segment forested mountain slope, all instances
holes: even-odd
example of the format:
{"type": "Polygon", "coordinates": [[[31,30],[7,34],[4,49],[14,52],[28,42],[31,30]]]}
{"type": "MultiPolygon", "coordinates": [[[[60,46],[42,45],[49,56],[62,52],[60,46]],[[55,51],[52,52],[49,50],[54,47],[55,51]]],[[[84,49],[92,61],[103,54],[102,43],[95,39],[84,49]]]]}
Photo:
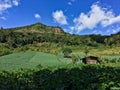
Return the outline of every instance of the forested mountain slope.
{"type": "Polygon", "coordinates": [[[14,48],[24,46],[30,44],[45,43],[43,42],[54,43],[61,45],[67,45],[69,46],[74,45],[72,46],[81,45],[85,45],[94,47],[98,47],[100,45],[115,46],[119,46],[120,44],[120,32],[116,33],[118,34],[113,34],[109,36],[104,36],[99,34],[95,35],[96,34],[88,35],[81,35],[69,34],[63,31],[63,29],[58,26],[54,27],[56,26],[49,26],[39,23],[35,23],[37,24],[34,24],[26,26],[14,28],[3,29],[2,27],[0,30],[0,43],[8,45],[10,47],[14,48]]]}

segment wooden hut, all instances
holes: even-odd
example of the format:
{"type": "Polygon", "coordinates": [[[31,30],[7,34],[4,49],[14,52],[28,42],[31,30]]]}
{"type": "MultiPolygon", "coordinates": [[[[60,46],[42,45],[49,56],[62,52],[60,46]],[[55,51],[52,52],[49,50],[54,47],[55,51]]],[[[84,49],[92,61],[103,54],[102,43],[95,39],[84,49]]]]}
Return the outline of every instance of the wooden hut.
{"type": "Polygon", "coordinates": [[[89,56],[82,59],[82,61],[83,63],[88,64],[100,64],[99,59],[98,61],[98,57],[93,56],[89,56]]]}

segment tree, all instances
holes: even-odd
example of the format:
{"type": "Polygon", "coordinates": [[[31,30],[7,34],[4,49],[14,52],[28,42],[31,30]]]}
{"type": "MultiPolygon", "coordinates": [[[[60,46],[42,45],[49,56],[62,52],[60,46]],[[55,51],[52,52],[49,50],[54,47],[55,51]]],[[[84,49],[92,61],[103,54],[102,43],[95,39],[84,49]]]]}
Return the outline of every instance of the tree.
{"type": "Polygon", "coordinates": [[[86,46],[84,52],[86,56],[88,56],[89,50],[88,46],[87,48],[86,46]]]}
{"type": "Polygon", "coordinates": [[[70,48],[65,48],[63,49],[64,57],[70,57],[69,54],[73,52],[72,51],[70,48]]]}
{"type": "Polygon", "coordinates": [[[105,45],[107,46],[108,44],[108,39],[106,37],[104,40],[105,45]]]}
{"type": "Polygon", "coordinates": [[[3,27],[1,27],[0,30],[3,30],[3,27]]]}
{"type": "Polygon", "coordinates": [[[75,64],[77,62],[78,58],[76,55],[72,55],[72,63],[75,64]]]}

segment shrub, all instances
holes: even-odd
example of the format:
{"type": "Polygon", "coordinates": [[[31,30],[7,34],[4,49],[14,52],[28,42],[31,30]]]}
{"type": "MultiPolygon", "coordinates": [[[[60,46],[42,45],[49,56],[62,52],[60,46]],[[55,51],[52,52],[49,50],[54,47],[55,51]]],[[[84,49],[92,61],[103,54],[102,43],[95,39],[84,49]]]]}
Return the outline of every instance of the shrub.
{"type": "Polygon", "coordinates": [[[22,70],[15,73],[15,72],[8,71],[4,71],[0,72],[0,89],[3,90],[107,90],[116,89],[114,88],[120,89],[120,77],[119,79],[120,73],[119,74],[120,70],[119,66],[118,68],[117,68],[95,65],[86,65],[79,68],[80,67],[66,68],[59,68],[55,70],[46,69],[28,70],[26,71],[22,70]]]}
{"type": "Polygon", "coordinates": [[[77,62],[78,58],[77,56],[73,55],[72,56],[72,63],[75,64],[77,62]]]}
{"type": "Polygon", "coordinates": [[[64,57],[69,57],[69,54],[73,52],[72,51],[70,48],[65,48],[63,49],[64,57]]]}

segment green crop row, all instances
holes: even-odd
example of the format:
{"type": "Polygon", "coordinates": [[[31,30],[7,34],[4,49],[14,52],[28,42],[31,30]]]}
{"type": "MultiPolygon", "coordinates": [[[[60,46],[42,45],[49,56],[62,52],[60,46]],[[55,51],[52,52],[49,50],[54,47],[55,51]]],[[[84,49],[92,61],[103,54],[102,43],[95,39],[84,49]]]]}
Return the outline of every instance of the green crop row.
{"type": "Polygon", "coordinates": [[[120,63],[120,56],[103,56],[101,59],[103,64],[110,63],[120,63]]]}

